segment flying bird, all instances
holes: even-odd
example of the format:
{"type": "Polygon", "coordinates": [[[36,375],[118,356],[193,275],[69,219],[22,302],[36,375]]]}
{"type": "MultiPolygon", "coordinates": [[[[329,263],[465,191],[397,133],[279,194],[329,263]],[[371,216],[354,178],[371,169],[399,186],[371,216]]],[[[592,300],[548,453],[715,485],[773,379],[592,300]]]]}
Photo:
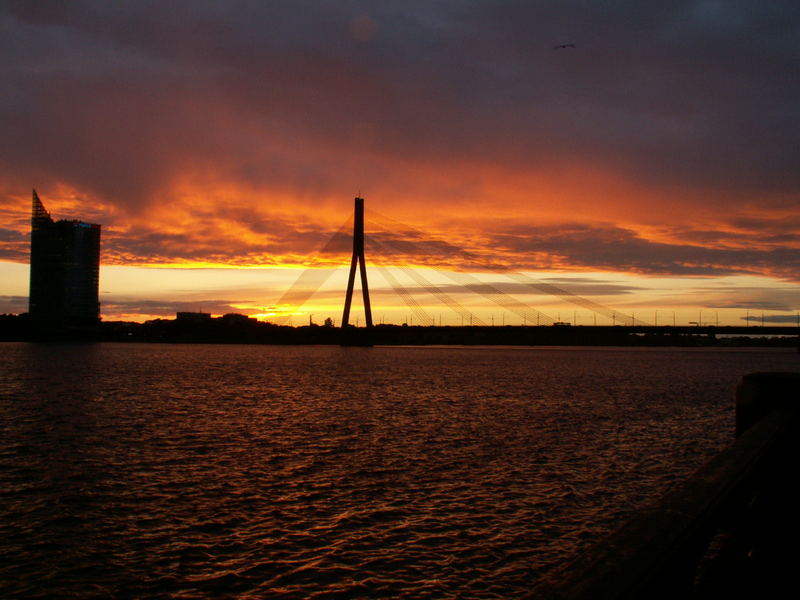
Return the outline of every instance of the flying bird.
{"type": "Polygon", "coordinates": [[[575,49],[576,48],[575,44],[570,43],[568,44],[562,44],[554,46],[554,50],[562,49],[571,48],[575,49]]]}

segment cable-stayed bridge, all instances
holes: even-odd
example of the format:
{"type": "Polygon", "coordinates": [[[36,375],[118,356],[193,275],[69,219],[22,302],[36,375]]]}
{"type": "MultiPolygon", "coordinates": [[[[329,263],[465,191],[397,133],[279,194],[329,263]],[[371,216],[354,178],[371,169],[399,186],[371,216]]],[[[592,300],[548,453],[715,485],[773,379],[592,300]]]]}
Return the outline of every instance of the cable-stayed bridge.
{"type": "MultiPolygon", "coordinates": [[[[366,326],[373,327],[372,302],[370,297],[366,261],[367,254],[380,268],[370,271],[380,275],[410,311],[412,324],[420,326],[435,326],[437,322],[418,298],[423,295],[432,299],[434,304],[451,310],[464,326],[483,327],[500,323],[489,323],[474,310],[461,303],[457,297],[466,291],[516,317],[516,324],[524,326],[558,326],[573,325],[526,302],[523,297],[531,295],[556,298],[593,315],[593,326],[632,328],[642,333],[664,330],[665,324],[650,323],[636,317],[635,313],[616,310],[548,282],[539,280],[526,273],[506,269],[494,262],[441,240],[433,239],[424,232],[373,211],[365,211],[363,198],[355,198],[353,215],[331,238],[277,303],[277,307],[302,307],[325,283],[338,268],[341,254],[353,248],[341,322],[343,328],[351,326],[350,315],[357,272],[359,276],[366,326]],[[510,285],[484,282],[466,269],[476,272],[489,272],[507,277],[510,285]],[[434,272],[438,281],[431,281],[418,266],[434,272]],[[414,283],[411,287],[400,282],[403,278],[414,283]]],[[[756,333],[779,335],[796,335],[799,328],[782,326],[755,327],[748,325],[736,327],[720,327],[701,322],[679,327],[672,320],[671,331],[683,333],[756,333]]],[[[278,323],[287,321],[289,316],[273,319],[278,323]]]]}

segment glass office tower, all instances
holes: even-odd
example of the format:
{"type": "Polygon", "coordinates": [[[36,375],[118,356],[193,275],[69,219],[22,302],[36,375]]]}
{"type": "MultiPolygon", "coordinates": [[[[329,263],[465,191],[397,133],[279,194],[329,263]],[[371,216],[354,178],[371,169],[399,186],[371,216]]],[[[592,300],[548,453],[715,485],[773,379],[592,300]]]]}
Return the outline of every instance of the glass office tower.
{"type": "Polygon", "coordinates": [[[73,220],[53,221],[34,189],[31,236],[29,314],[34,321],[41,324],[79,326],[99,323],[100,308],[98,296],[99,274],[100,225],[73,220]]]}

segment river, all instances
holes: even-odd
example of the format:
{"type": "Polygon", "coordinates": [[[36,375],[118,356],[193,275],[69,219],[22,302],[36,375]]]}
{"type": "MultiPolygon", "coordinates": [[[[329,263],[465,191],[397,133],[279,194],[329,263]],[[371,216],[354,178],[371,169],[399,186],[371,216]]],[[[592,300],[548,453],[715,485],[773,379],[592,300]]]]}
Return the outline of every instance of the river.
{"type": "Polygon", "coordinates": [[[797,370],[800,360],[794,351],[775,349],[531,348],[373,348],[116,344],[59,345],[3,343],[0,350],[0,595],[5,598],[380,598],[511,598],[523,594],[544,574],[620,525],[631,513],[673,486],[733,439],[735,383],[743,373],[761,370],[797,370]]]}

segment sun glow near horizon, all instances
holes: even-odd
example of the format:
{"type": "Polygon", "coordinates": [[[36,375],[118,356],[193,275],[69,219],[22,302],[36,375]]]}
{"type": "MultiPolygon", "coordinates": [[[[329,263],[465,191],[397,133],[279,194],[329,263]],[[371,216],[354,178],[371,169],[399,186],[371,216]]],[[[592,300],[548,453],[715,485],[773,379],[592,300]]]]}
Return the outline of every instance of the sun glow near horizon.
{"type": "MultiPolygon", "coordinates": [[[[279,301],[305,271],[302,267],[277,269],[128,267],[112,265],[101,267],[101,312],[104,320],[142,321],[159,318],[173,318],[178,311],[201,311],[217,316],[229,313],[239,313],[265,321],[302,325],[311,321],[320,324],[328,318],[340,324],[347,272],[344,266],[329,274],[326,281],[301,305],[278,305],[279,301]]],[[[653,324],[686,324],[699,321],[708,324],[739,325],[765,318],[769,321],[782,315],[786,324],[795,324],[796,312],[791,303],[798,295],[798,286],[771,279],[751,276],[733,276],[725,278],[655,278],[599,272],[587,273],[548,272],[529,274],[534,278],[591,300],[616,312],[619,324],[630,318],[653,324]]],[[[400,270],[394,270],[393,280],[403,284],[432,323],[454,326],[471,323],[465,314],[474,315],[475,322],[515,325],[536,325],[535,310],[551,319],[581,325],[609,325],[612,319],[556,297],[524,289],[501,273],[475,273],[475,278],[502,290],[532,309],[527,318],[511,309],[496,305],[484,296],[461,289],[440,270],[418,269],[430,284],[456,301],[461,309],[456,313],[400,270]]],[[[420,319],[392,288],[381,272],[387,267],[368,266],[368,274],[374,322],[422,324],[420,319]]],[[[27,309],[27,264],[0,262],[0,270],[9,288],[1,312],[24,313],[27,309]]],[[[353,306],[353,322],[364,322],[358,283],[353,306]]],[[[301,290],[301,295],[312,290],[301,290]]]]}

